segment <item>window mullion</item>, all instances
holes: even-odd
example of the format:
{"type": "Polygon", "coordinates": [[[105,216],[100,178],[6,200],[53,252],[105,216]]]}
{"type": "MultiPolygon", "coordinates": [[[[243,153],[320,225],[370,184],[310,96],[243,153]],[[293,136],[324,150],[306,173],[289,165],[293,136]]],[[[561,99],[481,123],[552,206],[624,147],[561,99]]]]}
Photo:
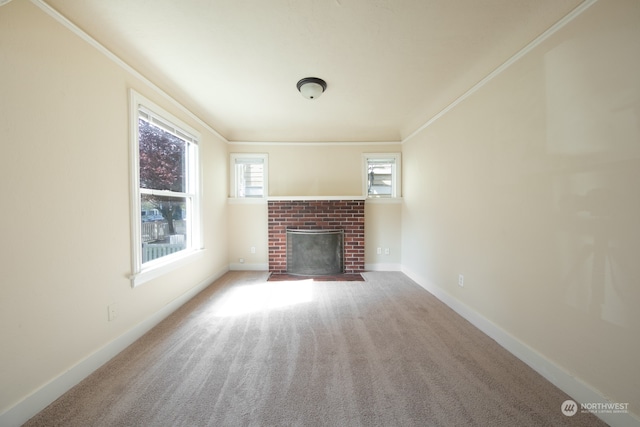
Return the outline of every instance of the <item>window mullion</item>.
{"type": "Polygon", "coordinates": [[[157,196],[182,198],[187,197],[193,197],[195,194],[188,192],[178,192],[167,190],[157,190],[145,188],[140,188],[140,193],[145,194],[157,196]]]}

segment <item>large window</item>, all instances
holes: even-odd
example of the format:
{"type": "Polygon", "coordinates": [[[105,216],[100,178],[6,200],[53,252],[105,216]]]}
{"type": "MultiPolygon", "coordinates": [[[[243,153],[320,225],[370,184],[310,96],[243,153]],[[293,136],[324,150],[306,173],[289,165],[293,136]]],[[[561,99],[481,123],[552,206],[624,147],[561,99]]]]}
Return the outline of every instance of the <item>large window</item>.
{"type": "Polygon", "coordinates": [[[231,184],[230,193],[230,197],[235,198],[265,198],[268,194],[267,184],[268,184],[267,174],[268,164],[268,156],[263,154],[232,153],[230,156],[230,169],[231,173],[230,180],[231,184]]]}
{"type": "Polygon", "coordinates": [[[400,180],[400,153],[368,153],[363,155],[364,165],[364,179],[365,187],[364,194],[370,198],[397,198],[401,197],[400,180]]]}
{"type": "Polygon", "coordinates": [[[179,120],[132,91],[132,145],[133,219],[134,285],[145,280],[141,278],[146,271],[159,268],[182,258],[191,251],[199,248],[199,208],[198,185],[199,179],[198,156],[198,138],[197,133],[179,120]]]}

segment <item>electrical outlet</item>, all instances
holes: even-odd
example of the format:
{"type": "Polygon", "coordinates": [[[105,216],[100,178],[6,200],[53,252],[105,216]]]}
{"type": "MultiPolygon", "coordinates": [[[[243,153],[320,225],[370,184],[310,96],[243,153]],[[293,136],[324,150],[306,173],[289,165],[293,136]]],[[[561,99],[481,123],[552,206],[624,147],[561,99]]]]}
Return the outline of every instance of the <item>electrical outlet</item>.
{"type": "Polygon", "coordinates": [[[254,246],[253,245],[250,249],[251,254],[255,254],[256,252],[256,247],[254,246]]]}
{"type": "Polygon", "coordinates": [[[385,248],[384,251],[385,255],[390,255],[390,248],[385,248]]]}
{"type": "Polygon", "coordinates": [[[458,284],[460,287],[464,287],[464,276],[461,274],[459,274],[458,280],[458,284]]]}
{"type": "Polygon", "coordinates": [[[239,258],[239,263],[242,264],[245,262],[244,258],[239,258]]]}
{"type": "Polygon", "coordinates": [[[383,248],[379,247],[377,249],[377,254],[380,255],[382,254],[382,249],[383,248]]]}

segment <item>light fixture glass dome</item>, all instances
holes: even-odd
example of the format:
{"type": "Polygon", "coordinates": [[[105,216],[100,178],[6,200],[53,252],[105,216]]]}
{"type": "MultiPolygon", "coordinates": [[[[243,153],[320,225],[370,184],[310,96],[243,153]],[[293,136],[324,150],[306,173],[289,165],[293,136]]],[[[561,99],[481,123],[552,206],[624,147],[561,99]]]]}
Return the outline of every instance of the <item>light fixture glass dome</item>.
{"type": "Polygon", "coordinates": [[[316,99],[325,91],[327,86],[325,81],[321,79],[313,77],[310,77],[301,79],[297,84],[297,87],[300,92],[305,98],[310,99],[316,99]]]}

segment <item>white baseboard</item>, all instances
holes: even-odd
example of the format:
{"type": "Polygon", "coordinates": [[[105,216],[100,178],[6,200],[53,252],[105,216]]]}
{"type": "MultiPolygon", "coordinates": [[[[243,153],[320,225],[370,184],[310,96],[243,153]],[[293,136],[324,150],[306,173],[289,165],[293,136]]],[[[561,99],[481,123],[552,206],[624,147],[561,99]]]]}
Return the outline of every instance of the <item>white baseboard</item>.
{"type": "Polygon", "coordinates": [[[234,271],[269,271],[269,264],[259,263],[252,264],[244,263],[230,263],[229,266],[229,270],[234,271]]]}
{"type": "Polygon", "coordinates": [[[58,398],[122,351],[208,286],[227,272],[226,268],[214,274],[205,279],[184,294],[172,301],[145,320],[85,358],[71,368],[49,382],[0,415],[0,426],[7,427],[17,427],[23,424],[58,398]]]}
{"type": "MultiPolygon", "coordinates": [[[[504,348],[537,372],[550,382],[573,398],[577,403],[604,402],[611,402],[605,396],[590,385],[573,375],[562,367],[554,363],[526,344],[513,336],[491,321],[429,281],[404,267],[401,271],[414,281],[498,343],[504,348]]],[[[595,414],[612,427],[640,427],[640,417],[630,412],[629,413],[611,414],[601,413],[595,414]]]]}
{"type": "Polygon", "coordinates": [[[388,263],[372,263],[370,264],[365,264],[365,271],[402,271],[402,267],[400,264],[388,263]]]}

